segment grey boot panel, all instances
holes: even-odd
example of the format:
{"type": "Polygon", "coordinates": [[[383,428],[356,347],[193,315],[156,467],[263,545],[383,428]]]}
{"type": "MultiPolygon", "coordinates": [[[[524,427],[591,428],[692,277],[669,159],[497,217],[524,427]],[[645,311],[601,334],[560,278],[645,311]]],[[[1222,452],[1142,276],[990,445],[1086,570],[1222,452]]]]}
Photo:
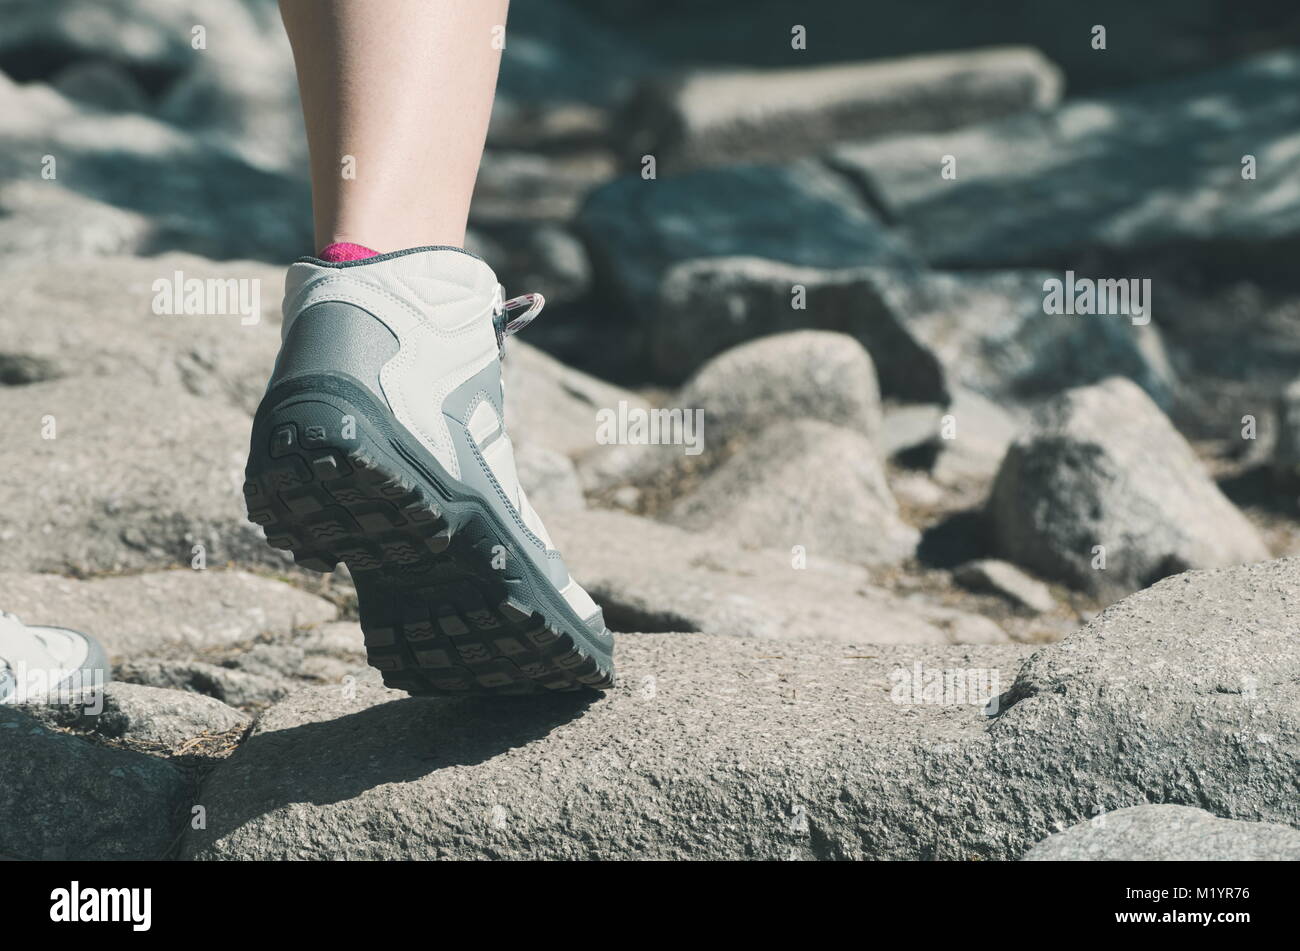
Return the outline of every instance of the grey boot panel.
{"type": "Polygon", "coordinates": [[[293,377],[323,373],[344,374],[353,378],[386,405],[379,378],[381,368],[398,353],[399,342],[390,329],[366,310],[346,302],[326,301],[308,307],[291,324],[283,344],[268,386],[268,390],[293,377]]]}
{"type": "Polygon", "coordinates": [[[513,528],[521,546],[532,556],[535,563],[558,590],[569,582],[569,572],[558,552],[546,549],[543,543],[528,529],[519,513],[509,502],[503,490],[467,430],[467,422],[474,409],[482,399],[491,402],[500,418],[504,419],[500,363],[494,361],[447,395],[443,405],[444,414],[448,417],[449,429],[460,467],[460,480],[492,504],[504,521],[513,528]]]}

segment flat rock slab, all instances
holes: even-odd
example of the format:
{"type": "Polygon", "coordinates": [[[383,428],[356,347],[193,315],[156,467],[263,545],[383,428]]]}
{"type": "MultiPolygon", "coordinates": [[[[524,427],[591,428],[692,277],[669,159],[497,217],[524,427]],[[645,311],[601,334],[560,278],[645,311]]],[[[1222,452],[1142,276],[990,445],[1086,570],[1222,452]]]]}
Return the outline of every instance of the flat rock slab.
{"type": "Polygon", "coordinates": [[[264,390],[280,343],[280,307],[284,277],[283,268],[247,261],[212,261],[186,254],[168,254],[150,258],[86,257],[76,262],[77,280],[69,280],[67,268],[19,256],[6,256],[0,263],[0,278],[10,305],[0,315],[0,381],[15,384],[72,376],[96,377],[110,394],[127,378],[179,388],[197,397],[221,399],[252,413],[264,390]],[[174,288],[181,288],[181,312],[176,312],[174,288]],[[187,292],[192,308],[202,307],[203,313],[185,313],[187,292]]]}
{"type": "Polygon", "coordinates": [[[163,760],[133,752],[107,748],[69,734],[52,731],[14,707],[0,704],[0,854],[14,858],[99,860],[114,859],[154,860],[168,857],[176,839],[189,789],[180,771],[163,760]]]}
{"type": "Polygon", "coordinates": [[[266,713],[245,745],[211,774],[203,792],[209,827],[190,836],[184,853],[196,859],[304,858],[788,858],[862,856],[867,846],[855,827],[862,796],[879,784],[883,791],[915,747],[954,748],[983,725],[982,707],[891,703],[891,673],[919,662],[944,667],[998,664],[1003,686],[1025,648],[857,649],[825,644],[782,649],[761,641],[665,633],[627,636],[619,644],[622,686],[600,701],[570,694],[515,703],[420,700],[365,683],[351,696],[342,688],[312,688],[298,692],[266,713]]]}
{"type": "Polygon", "coordinates": [[[87,574],[191,564],[194,545],[202,544],[208,565],[244,558],[270,565],[286,565],[285,558],[267,547],[261,530],[246,521],[242,491],[250,418],[222,400],[200,399],[176,387],[155,387],[136,380],[87,378],[56,380],[12,388],[5,393],[6,411],[0,418],[0,437],[10,457],[23,462],[0,469],[0,504],[7,516],[0,530],[0,570],[87,574]]]}
{"type": "Polygon", "coordinates": [[[1171,578],[1103,612],[1091,625],[1025,659],[1026,647],[944,647],[790,642],[676,634],[623,636],[618,645],[622,685],[603,699],[559,695],[520,701],[415,700],[366,682],[298,691],[264,715],[248,742],[212,772],[202,792],[210,825],[189,835],[183,851],[194,858],[859,858],[1012,859],[1055,832],[1105,812],[1154,801],[1194,806],[1242,820],[1300,825],[1298,714],[1300,558],[1171,578]]]}
{"type": "Polygon", "coordinates": [[[654,154],[667,169],[786,159],[814,152],[832,142],[912,131],[938,131],[1057,103],[1063,82],[1058,70],[1033,48],[1005,47],[859,63],[850,63],[782,70],[740,70],[701,71],[648,84],[629,106],[624,144],[630,163],[639,162],[643,154],[654,154]]]}
{"type": "Polygon", "coordinates": [[[27,623],[67,627],[97,637],[111,657],[136,657],[172,647],[200,651],[249,640],[264,634],[287,634],[296,628],[323,624],[337,618],[338,608],[325,599],[309,594],[282,582],[241,571],[180,569],[139,575],[79,580],[46,574],[0,573],[0,604],[27,623]]]}
{"type": "Polygon", "coordinates": [[[1127,808],[1105,813],[1046,839],[1032,848],[1021,859],[1026,861],[1300,861],[1300,830],[1274,823],[1248,822],[1220,819],[1200,809],[1173,805],[1148,805],[1127,808]]]}
{"type": "Polygon", "coordinates": [[[984,617],[918,599],[904,598],[871,583],[869,571],[818,556],[816,552],[772,549],[748,550],[738,546],[726,527],[712,532],[692,532],[639,517],[606,511],[569,513],[554,528],[554,538],[573,574],[604,608],[606,621],[613,630],[685,630],[769,638],[778,641],[806,639],[854,643],[1006,643],[1010,638],[995,624],[984,617]]]}

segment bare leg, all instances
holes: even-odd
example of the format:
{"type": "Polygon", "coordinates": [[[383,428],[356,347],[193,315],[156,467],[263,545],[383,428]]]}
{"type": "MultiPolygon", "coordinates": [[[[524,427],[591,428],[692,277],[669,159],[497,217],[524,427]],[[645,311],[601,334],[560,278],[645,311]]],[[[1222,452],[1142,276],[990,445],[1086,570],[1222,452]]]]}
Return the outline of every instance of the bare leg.
{"type": "Polygon", "coordinates": [[[463,246],[471,196],[484,145],[501,54],[493,40],[505,22],[508,0],[279,0],[282,16],[293,48],[309,143],[316,243],[352,242],[383,252],[425,245],[463,246]]]}

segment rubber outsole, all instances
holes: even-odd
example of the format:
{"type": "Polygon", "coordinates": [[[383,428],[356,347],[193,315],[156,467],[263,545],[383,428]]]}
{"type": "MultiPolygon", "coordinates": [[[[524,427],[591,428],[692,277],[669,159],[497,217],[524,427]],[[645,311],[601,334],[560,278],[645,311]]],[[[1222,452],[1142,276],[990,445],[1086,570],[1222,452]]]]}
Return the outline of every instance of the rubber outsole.
{"type": "Polygon", "coordinates": [[[330,432],[329,420],[355,418],[356,408],[329,396],[309,395],[258,410],[244,488],[249,520],[262,527],[270,546],[291,552],[297,564],[317,572],[331,572],[341,560],[348,565],[356,585],[368,662],[382,673],[385,685],[416,695],[513,694],[612,688],[615,682],[610,634],[596,635],[556,606],[557,591],[540,579],[485,505],[462,492],[458,497],[432,479],[422,477],[392,442],[368,434],[348,440],[330,432]]]}

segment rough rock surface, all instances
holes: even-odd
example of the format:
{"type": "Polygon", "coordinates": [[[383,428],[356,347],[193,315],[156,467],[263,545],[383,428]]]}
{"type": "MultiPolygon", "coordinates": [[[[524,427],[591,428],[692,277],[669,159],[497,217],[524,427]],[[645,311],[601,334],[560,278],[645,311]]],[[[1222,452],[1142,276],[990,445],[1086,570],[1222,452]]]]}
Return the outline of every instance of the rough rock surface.
{"type": "Polygon", "coordinates": [[[333,620],[339,611],[334,604],[281,582],[241,571],[177,569],[136,575],[79,580],[47,574],[0,573],[0,605],[27,623],[66,627],[94,635],[111,656],[140,656],[171,646],[200,651],[249,640],[266,633],[286,634],[296,628],[313,626],[333,620]]]}
{"type": "Polygon", "coordinates": [[[639,162],[643,154],[655,154],[663,168],[674,171],[701,166],[734,163],[738,154],[754,162],[786,159],[813,152],[831,143],[898,133],[937,131],[1056,104],[1063,85],[1058,70],[1034,49],[996,48],[968,52],[944,53],[893,60],[770,71],[744,70],[698,72],[649,84],[631,101],[624,145],[630,162],[639,162]]]}
{"type": "Polygon", "coordinates": [[[248,716],[212,698],[188,692],[115,681],[107,684],[102,691],[69,698],[69,702],[58,705],[24,705],[21,711],[50,726],[60,726],[132,743],[176,749],[189,740],[202,734],[219,734],[246,727],[252,722],[248,716]]]}
{"type": "Polygon", "coordinates": [[[665,271],[654,298],[655,319],[646,327],[646,359],[657,372],[670,377],[752,337],[810,327],[852,334],[871,353],[884,395],[906,401],[947,403],[959,387],[1002,401],[1023,400],[1119,374],[1134,379],[1159,402],[1168,403],[1177,384],[1156,322],[1136,325],[1124,317],[1045,315],[1043,282],[1056,275],[1043,271],[931,272],[906,267],[856,266],[852,267],[800,266],[761,257],[701,257],[677,263],[665,271]],[[794,306],[801,292],[803,307],[794,306]]]}
{"type": "Polygon", "coordinates": [[[1046,114],[1031,113],[948,133],[908,136],[834,149],[833,162],[877,195],[927,262],[938,267],[1042,266],[1077,269],[1090,258],[1106,269],[1096,276],[1130,277],[1137,260],[1177,254],[1185,267],[1195,254],[1212,261],[1216,273],[1270,268],[1278,274],[1291,263],[1300,222],[1300,197],[1292,187],[1298,169],[1294,143],[1300,54],[1291,49],[1260,55],[1215,71],[1089,100],[1073,100],[1046,114]],[[956,178],[938,174],[943,155],[956,158],[956,178]],[[1243,177],[1242,157],[1257,158],[1257,178],[1243,177]],[[1116,255],[1125,255],[1126,272],[1113,271],[1116,255]]]}
{"type": "Polygon", "coordinates": [[[179,770],[167,762],[138,753],[102,747],[79,737],[48,729],[16,708],[0,704],[0,763],[4,764],[0,789],[0,855],[22,859],[158,859],[168,857],[179,829],[178,814],[189,797],[186,783],[179,770]]]}
{"type": "Polygon", "coordinates": [[[205,546],[207,563],[217,565],[232,557],[281,565],[284,560],[268,549],[259,529],[246,522],[241,491],[249,425],[247,415],[221,402],[200,399],[174,387],[151,387],[131,381],[72,378],[22,386],[6,393],[6,411],[0,418],[0,439],[14,457],[25,463],[0,469],[0,500],[8,516],[0,534],[0,570],[98,572],[190,564],[195,544],[205,546]]]}
{"type": "Polygon", "coordinates": [[[619,645],[624,683],[603,701],[554,696],[517,704],[412,700],[370,684],[301,690],[267,713],[250,740],[211,774],[201,795],[209,807],[209,829],[188,835],[184,853],[199,858],[593,857],[1014,859],[1050,834],[1102,813],[1159,799],[1238,819],[1300,825],[1294,793],[1300,774],[1295,725],[1300,656],[1295,647],[1300,560],[1292,559],[1170,578],[1104,611],[1091,625],[1031,656],[1007,691],[1007,679],[1027,648],[828,645],[675,634],[626,636],[619,645]]]}
{"type": "Polygon", "coordinates": [[[1249,822],[1220,819],[1201,809],[1174,805],[1145,805],[1126,808],[1103,814],[1043,840],[1021,857],[1025,861],[1300,861],[1300,830],[1275,823],[1249,822]]]}
{"type": "Polygon", "coordinates": [[[1270,556],[1257,532],[1210,479],[1187,443],[1146,395],[1131,382],[1117,378],[1097,385],[1068,391],[1041,409],[1031,430],[1016,441],[1008,452],[993,487],[989,508],[998,547],[1006,557],[1044,577],[1059,580],[1102,597],[1114,598],[1181,571],[1263,560],[1270,556]],[[1104,548],[1104,571],[1100,567],[1098,546],[1104,548]]]}
{"type": "Polygon", "coordinates": [[[975,614],[892,593],[871,583],[866,570],[819,557],[816,551],[748,550],[736,546],[729,531],[690,532],[651,520],[613,512],[591,511],[572,515],[556,523],[552,533],[573,574],[603,607],[607,623],[615,630],[679,630],[748,636],[783,641],[806,638],[844,643],[1005,643],[1009,638],[994,622],[975,614]]]}
{"type": "Polygon", "coordinates": [[[122,664],[115,671],[115,677],[127,683],[173,691],[185,691],[217,700],[234,707],[258,708],[280,699],[291,691],[294,683],[279,673],[257,672],[195,660],[170,660],[145,657],[122,664]]]}
{"type": "Polygon", "coordinates": [[[682,390],[675,402],[687,409],[703,409],[706,440],[713,449],[736,437],[755,436],[778,419],[816,419],[854,430],[876,444],[881,430],[880,394],[872,358],[856,340],[845,335],[818,331],[803,331],[764,337],[729,350],[702,366],[682,390]]]}
{"type": "Polygon", "coordinates": [[[683,528],[727,537],[735,545],[791,550],[798,546],[807,553],[867,565],[895,564],[912,555],[920,538],[918,530],[904,522],[888,486],[877,448],[861,433],[817,420],[794,420],[772,424],[707,477],[699,488],[676,501],[667,515],[667,520],[683,528]]]}
{"type": "MultiPolygon", "coordinates": [[[[874,783],[902,771],[892,754],[916,746],[952,744],[984,721],[980,705],[897,705],[890,702],[891,674],[919,662],[944,667],[970,665],[969,648],[908,649],[800,644],[797,650],[777,650],[770,642],[679,634],[625,636],[619,647],[623,685],[601,701],[576,696],[525,698],[519,703],[419,701],[367,682],[351,693],[335,687],[302,689],[266,713],[245,745],[212,772],[201,795],[208,808],[208,828],[187,838],[185,856],[202,859],[269,858],[743,858],[772,859],[863,856],[883,827],[859,829],[874,783]]],[[[1024,648],[984,648],[979,664],[1001,664],[1005,681],[1024,648]]]]}
{"type": "MultiPolygon", "coordinates": [[[[194,396],[233,404],[251,413],[262,395],[280,343],[280,307],[284,277],[282,268],[246,261],[214,262],[187,254],[168,254],[150,258],[112,257],[80,259],[77,264],[78,280],[70,280],[64,268],[29,267],[19,257],[0,260],[0,273],[10,305],[0,315],[0,379],[8,383],[27,383],[69,376],[96,377],[105,387],[120,387],[127,379],[180,388],[194,396]],[[206,282],[242,282],[243,292],[210,296],[215,313],[168,313],[176,299],[171,290],[179,274],[183,283],[206,282]],[[33,369],[26,374],[3,379],[3,366],[26,365],[33,369]]],[[[210,298],[205,292],[202,303],[206,311],[210,298]]]]}

